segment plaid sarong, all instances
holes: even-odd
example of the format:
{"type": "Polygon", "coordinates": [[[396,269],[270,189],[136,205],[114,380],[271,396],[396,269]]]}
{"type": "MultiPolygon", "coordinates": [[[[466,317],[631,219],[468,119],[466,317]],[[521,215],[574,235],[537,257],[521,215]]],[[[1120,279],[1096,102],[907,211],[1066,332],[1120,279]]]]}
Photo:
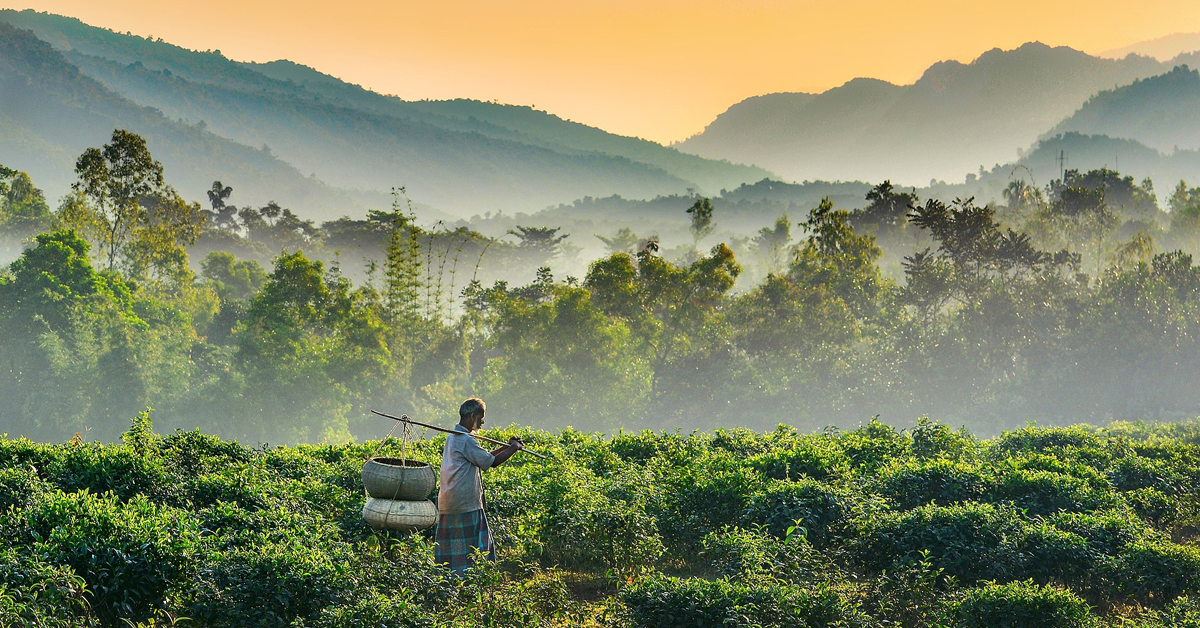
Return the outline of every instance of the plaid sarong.
{"type": "Polygon", "coordinates": [[[435,536],[435,559],[437,563],[446,565],[456,574],[463,575],[467,568],[471,566],[471,557],[476,548],[482,550],[490,560],[495,560],[495,550],[492,535],[483,509],[464,513],[440,514],[435,536]]]}

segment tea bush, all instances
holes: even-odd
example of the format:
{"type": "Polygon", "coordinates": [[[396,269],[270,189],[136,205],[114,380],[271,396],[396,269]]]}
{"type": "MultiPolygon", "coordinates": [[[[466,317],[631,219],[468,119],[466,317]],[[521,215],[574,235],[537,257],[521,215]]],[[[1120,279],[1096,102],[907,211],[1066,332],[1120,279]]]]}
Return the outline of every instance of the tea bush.
{"type": "Polygon", "coordinates": [[[652,506],[652,514],[668,548],[677,553],[694,551],[707,532],[739,521],[752,496],[763,483],[762,476],[754,469],[746,468],[738,458],[726,453],[702,455],[683,467],[660,467],[655,470],[661,481],[662,499],[652,506]]]}
{"type": "Polygon", "coordinates": [[[765,476],[772,479],[791,479],[809,478],[821,480],[843,476],[850,469],[850,459],[836,441],[826,436],[808,436],[797,438],[781,444],[778,449],[750,458],[751,464],[765,476]]]}
{"type": "Polygon", "coordinates": [[[856,471],[871,472],[892,461],[905,458],[911,453],[912,442],[894,428],[874,418],[867,425],[843,435],[839,439],[839,445],[849,459],[851,465],[856,471]]]}
{"type": "Polygon", "coordinates": [[[1139,541],[1127,547],[1111,561],[1108,571],[1118,590],[1147,603],[1164,604],[1185,593],[1195,594],[1200,592],[1200,548],[1175,544],[1167,541],[1139,541]]]}
{"type": "Polygon", "coordinates": [[[339,601],[352,580],[348,564],[334,561],[329,552],[307,546],[298,537],[293,543],[283,544],[257,539],[248,544],[214,554],[200,566],[191,589],[182,600],[184,614],[202,625],[216,628],[287,627],[297,619],[315,619],[323,609],[339,601]]]}
{"type": "Polygon", "coordinates": [[[66,492],[88,490],[95,494],[111,492],[123,500],[130,499],[136,496],[160,497],[167,488],[167,474],[161,460],[141,454],[128,447],[94,444],[67,446],[45,468],[46,479],[66,492]]]}
{"type": "Polygon", "coordinates": [[[1179,598],[1160,611],[1151,611],[1145,618],[1145,628],[1200,628],[1200,598],[1184,596],[1179,598]]]}
{"type": "Polygon", "coordinates": [[[626,477],[616,476],[584,484],[569,476],[561,476],[550,482],[551,495],[541,513],[541,533],[547,558],[551,563],[569,566],[601,566],[618,569],[653,563],[663,551],[663,544],[658,533],[655,519],[646,512],[646,479],[629,472],[626,477]],[[631,491],[630,482],[636,486],[631,491]]]}
{"type": "Polygon", "coordinates": [[[791,526],[800,526],[808,538],[818,544],[822,542],[848,519],[851,509],[851,497],[848,491],[839,489],[815,480],[803,479],[798,481],[781,481],[770,483],[766,490],[753,496],[743,514],[743,520],[748,524],[762,525],[773,535],[782,538],[791,526]]]}
{"type": "Polygon", "coordinates": [[[1090,548],[1099,554],[1113,556],[1120,554],[1125,548],[1136,542],[1154,538],[1154,531],[1132,512],[1125,510],[1114,510],[1096,513],[1061,513],[1050,516],[1046,520],[1056,528],[1079,535],[1087,541],[1090,548]]]}
{"type": "Polygon", "coordinates": [[[1069,591],[1059,587],[1043,586],[1027,582],[1013,582],[1006,584],[990,584],[967,591],[957,600],[948,605],[945,615],[946,624],[952,628],[1086,628],[1097,624],[1087,603],[1069,591]]]}
{"type": "Polygon", "coordinates": [[[50,488],[48,484],[39,478],[35,470],[31,467],[11,467],[0,470],[0,512],[7,511],[10,507],[25,508],[35,499],[42,495],[50,488]]]}
{"type": "Polygon", "coordinates": [[[1038,522],[1028,527],[1020,544],[1020,552],[1025,561],[1015,577],[1031,578],[1041,583],[1053,582],[1083,586],[1089,582],[1100,556],[1081,535],[1072,532],[1061,530],[1044,522],[1038,522]]]}
{"type": "Polygon", "coordinates": [[[0,550],[0,626],[37,626],[47,628],[87,628],[99,625],[96,618],[90,611],[84,595],[85,581],[66,566],[55,566],[47,563],[37,557],[20,553],[11,549],[0,550]]]}
{"type": "Polygon", "coordinates": [[[947,505],[962,502],[980,500],[988,488],[988,481],[977,467],[971,464],[947,459],[936,459],[924,461],[908,460],[890,465],[879,472],[872,489],[899,508],[905,510],[928,504],[947,505]]]}
{"type": "Polygon", "coordinates": [[[911,449],[914,456],[919,459],[924,460],[943,458],[966,461],[972,460],[977,454],[979,442],[964,429],[957,431],[952,430],[948,425],[932,421],[926,417],[918,419],[917,425],[911,430],[911,449]]]}
{"type": "Polygon", "coordinates": [[[764,435],[737,428],[712,434],[540,432],[514,426],[493,431],[496,436],[518,435],[552,457],[546,461],[520,456],[483,476],[500,561],[478,565],[460,580],[433,562],[432,529],[415,534],[372,531],[362,520],[361,464],[368,455],[405,455],[437,466],[444,438],[288,447],[247,447],[196,432],[155,435],[144,413],[115,445],[73,441],[59,445],[0,439],[0,624],[111,628],[168,623],[181,616],[198,628],[235,626],[465,628],[479,626],[904,626],[911,628],[996,625],[1158,628],[1195,625],[1200,584],[1200,506],[1200,421],[1183,425],[1115,424],[1105,429],[1027,427],[988,441],[925,419],[905,432],[874,421],[852,431],[803,435],[786,425],[764,435]]]}
{"type": "Polygon", "coordinates": [[[769,536],[760,528],[748,530],[730,527],[718,532],[709,533],[703,541],[703,553],[713,570],[722,577],[740,581],[759,580],[774,580],[793,583],[826,581],[837,571],[827,557],[814,548],[800,532],[796,531],[782,539],[769,536]]]}
{"type": "Polygon", "coordinates": [[[1015,541],[1021,537],[1022,525],[1015,510],[988,504],[969,502],[951,506],[926,506],[900,513],[879,513],[869,518],[860,518],[855,523],[857,528],[856,557],[866,569],[873,571],[891,570],[902,564],[916,562],[927,555],[933,566],[965,583],[1010,577],[1019,567],[1019,557],[1015,541]]]}
{"type": "Polygon", "coordinates": [[[696,578],[650,577],[622,590],[620,597],[626,609],[625,619],[629,626],[649,628],[722,628],[733,627],[760,628],[818,628],[866,624],[866,619],[857,608],[826,587],[799,587],[766,583],[747,584],[728,580],[707,580],[696,578]]]}
{"type": "Polygon", "coordinates": [[[157,506],[141,495],[122,503],[113,494],[95,495],[85,492],[49,494],[15,517],[21,536],[18,542],[44,558],[51,565],[69,567],[86,581],[91,606],[103,623],[113,623],[116,618],[148,619],[173,588],[188,578],[199,549],[199,530],[186,512],[157,506]]]}
{"type": "Polygon", "coordinates": [[[1031,515],[1047,515],[1059,512],[1089,512],[1114,504],[1112,496],[1106,492],[1093,488],[1085,481],[1073,476],[1047,471],[1016,468],[1003,470],[989,493],[992,501],[1009,503],[1031,515]]]}

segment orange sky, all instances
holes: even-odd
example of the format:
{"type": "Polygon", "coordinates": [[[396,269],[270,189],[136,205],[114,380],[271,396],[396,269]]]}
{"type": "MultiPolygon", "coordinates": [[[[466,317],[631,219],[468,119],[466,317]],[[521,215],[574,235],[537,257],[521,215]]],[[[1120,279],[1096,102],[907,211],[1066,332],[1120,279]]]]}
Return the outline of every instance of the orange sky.
{"type": "Polygon", "coordinates": [[[192,49],[218,49],[232,59],[264,61],[285,57],[370,88],[409,99],[466,97],[528,105],[614,132],[670,143],[696,133],[728,106],[748,96],[779,91],[821,91],[860,75],[903,83],[913,82],[930,63],[949,58],[968,61],[992,47],[1011,48],[1032,40],[1097,52],[1176,32],[1200,31],[1200,3],[1195,0],[890,0],[510,0],[506,2],[475,0],[408,1],[218,0],[186,3],[156,0],[17,0],[10,8],[30,8],[77,17],[90,24],[157,37],[192,49]]]}

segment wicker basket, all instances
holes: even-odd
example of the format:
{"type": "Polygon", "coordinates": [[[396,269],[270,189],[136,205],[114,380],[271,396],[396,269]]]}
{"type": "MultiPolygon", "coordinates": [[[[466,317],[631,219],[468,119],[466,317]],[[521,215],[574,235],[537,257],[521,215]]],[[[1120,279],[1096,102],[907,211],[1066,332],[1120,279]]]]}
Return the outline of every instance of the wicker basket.
{"type": "Polygon", "coordinates": [[[363,508],[362,515],[364,519],[374,529],[383,529],[410,532],[429,528],[437,524],[438,516],[437,508],[430,500],[416,501],[403,501],[384,499],[368,498],[363,508]]]}
{"type": "Polygon", "coordinates": [[[382,499],[406,501],[418,501],[428,499],[436,484],[436,477],[433,468],[427,463],[411,460],[403,461],[397,458],[371,458],[363,466],[361,475],[364,487],[370,497],[382,499]]]}

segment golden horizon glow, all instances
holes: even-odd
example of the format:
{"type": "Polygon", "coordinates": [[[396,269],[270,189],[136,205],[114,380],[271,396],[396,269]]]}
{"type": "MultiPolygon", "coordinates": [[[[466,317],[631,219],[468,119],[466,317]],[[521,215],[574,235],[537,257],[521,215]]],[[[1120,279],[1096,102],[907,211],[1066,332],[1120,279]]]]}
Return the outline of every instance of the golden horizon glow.
{"type": "Polygon", "coordinates": [[[528,0],[508,3],[456,0],[439,3],[354,0],[333,3],[310,0],[214,1],[183,4],[144,0],[23,0],[7,8],[48,11],[121,32],[153,37],[194,50],[220,49],[226,57],[243,61],[289,59],[376,91],[411,99],[470,98],[530,106],[607,131],[669,143],[697,133],[725,108],[747,97],[773,92],[824,91],[859,76],[911,84],[931,63],[951,59],[967,62],[993,47],[1010,49],[1030,41],[1069,46],[1093,54],[1174,33],[1200,31],[1200,4],[1192,0],[1147,0],[1137,3],[1108,0],[993,0],[972,2],[961,0],[690,0],[579,0],[528,0]]]}

